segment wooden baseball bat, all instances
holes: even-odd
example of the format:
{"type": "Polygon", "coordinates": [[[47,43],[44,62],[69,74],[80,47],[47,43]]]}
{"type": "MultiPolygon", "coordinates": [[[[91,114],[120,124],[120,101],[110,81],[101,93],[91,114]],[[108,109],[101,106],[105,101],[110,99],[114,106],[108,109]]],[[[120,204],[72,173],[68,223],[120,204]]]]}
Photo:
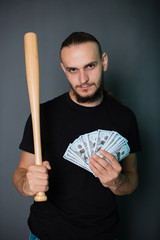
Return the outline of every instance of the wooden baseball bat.
{"type": "MultiPolygon", "coordinates": [[[[33,131],[34,146],[35,156],[35,164],[38,165],[42,165],[41,141],[40,126],[40,89],[39,72],[39,68],[38,49],[38,45],[37,36],[35,33],[29,32],[24,35],[24,43],[25,55],[26,73],[28,89],[29,98],[30,104],[32,121],[33,131]]],[[[35,197],[34,200],[38,202],[47,200],[47,198],[44,192],[38,192],[35,197]]]]}

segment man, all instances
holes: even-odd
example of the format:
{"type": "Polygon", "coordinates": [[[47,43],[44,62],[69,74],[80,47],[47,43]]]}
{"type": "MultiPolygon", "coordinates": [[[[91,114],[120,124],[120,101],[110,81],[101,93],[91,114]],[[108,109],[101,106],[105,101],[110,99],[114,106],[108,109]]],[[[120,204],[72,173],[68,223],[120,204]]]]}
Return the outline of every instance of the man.
{"type": "Polygon", "coordinates": [[[64,239],[73,240],[83,239],[111,240],[115,239],[117,234],[118,217],[115,196],[129,194],[133,192],[137,186],[137,181],[136,152],[140,150],[140,144],[137,123],[134,115],[131,110],[121,104],[114,99],[107,93],[103,90],[103,73],[107,70],[108,64],[108,58],[106,53],[102,53],[100,44],[93,36],[87,33],[79,32],[74,32],[62,44],[60,54],[61,62],[61,66],[70,84],[71,91],[41,105],[41,127],[43,166],[36,166],[34,163],[34,152],[32,128],[31,117],[27,121],[22,141],[20,145],[22,152],[19,165],[15,172],[13,179],[17,190],[24,196],[33,196],[38,192],[45,191],[48,198],[47,202],[34,203],[31,208],[31,211],[28,222],[32,235],[42,240],[53,239],[53,240],[64,239]],[[85,170],[70,162],[65,160],[63,156],[69,144],[81,135],[87,133],[97,130],[97,129],[112,130],[116,131],[128,140],[130,148],[130,154],[119,163],[114,156],[103,150],[98,151],[107,161],[95,154],[90,157],[89,167],[97,177],[85,170]]]}

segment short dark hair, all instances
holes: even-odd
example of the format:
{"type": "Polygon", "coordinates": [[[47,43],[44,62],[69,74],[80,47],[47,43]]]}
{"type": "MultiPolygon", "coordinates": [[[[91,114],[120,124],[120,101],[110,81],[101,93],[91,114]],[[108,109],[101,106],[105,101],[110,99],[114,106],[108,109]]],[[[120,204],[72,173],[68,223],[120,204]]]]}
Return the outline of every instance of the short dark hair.
{"type": "Polygon", "coordinates": [[[61,54],[61,50],[65,47],[69,47],[71,45],[77,45],[83,43],[89,42],[93,42],[97,43],[99,50],[100,56],[102,55],[102,51],[101,46],[98,40],[92,35],[88,33],[84,32],[74,32],[66,38],[63,42],[60,49],[60,52],[61,54]]]}

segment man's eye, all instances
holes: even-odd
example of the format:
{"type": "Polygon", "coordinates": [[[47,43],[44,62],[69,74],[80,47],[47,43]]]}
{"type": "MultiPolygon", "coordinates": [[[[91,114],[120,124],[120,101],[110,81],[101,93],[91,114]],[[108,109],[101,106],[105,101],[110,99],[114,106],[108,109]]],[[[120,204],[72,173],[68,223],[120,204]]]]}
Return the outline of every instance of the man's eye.
{"type": "Polygon", "coordinates": [[[74,73],[76,72],[76,68],[73,68],[69,69],[69,72],[74,73]]]}
{"type": "Polygon", "coordinates": [[[95,65],[93,64],[89,64],[87,67],[89,70],[94,68],[95,65]]]}

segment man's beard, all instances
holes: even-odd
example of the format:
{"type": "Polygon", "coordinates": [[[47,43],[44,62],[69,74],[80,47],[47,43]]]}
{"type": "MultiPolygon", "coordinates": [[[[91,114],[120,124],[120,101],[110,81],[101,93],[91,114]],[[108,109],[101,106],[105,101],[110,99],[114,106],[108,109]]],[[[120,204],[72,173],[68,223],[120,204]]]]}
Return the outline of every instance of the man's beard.
{"type": "Polygon", "coordinates": [[[104,85],[103,76],[100,82],[100,85],[99,86],[93,94],[89,96],[84,97],[79,95],[72,86],[70,83],[70,85],[74,95],[76,98],[78,103],[91,103],[95,102],[101,98],[103,90],[104,90],[104,85]]]}

